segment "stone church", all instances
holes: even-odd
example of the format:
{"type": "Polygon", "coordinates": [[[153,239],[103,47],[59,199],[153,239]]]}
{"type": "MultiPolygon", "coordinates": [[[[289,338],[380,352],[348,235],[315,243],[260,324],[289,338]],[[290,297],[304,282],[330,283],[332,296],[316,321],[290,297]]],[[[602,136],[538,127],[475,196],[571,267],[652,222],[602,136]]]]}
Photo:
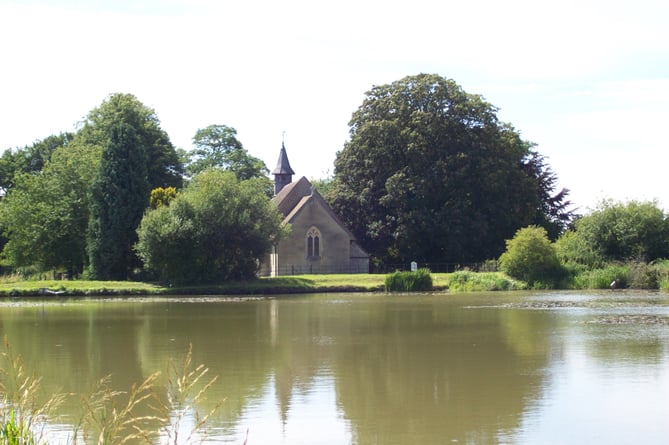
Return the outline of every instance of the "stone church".
{"type": "Polygon", "coordinates": [[[357,243],[354,236],[343,224],[318,192],[304,176],[293,183],[292,178],[295,173],[290,166],[285,147],[283,143],[276,168],[271,172],[274,176],[275,195],[272,200],[283,216],[283,223],[291,226],[291,232],[289,236],[278,243],[262,264],[260,274],[266,276],[305,274],[369,273],[369,256],[357,243]]]}

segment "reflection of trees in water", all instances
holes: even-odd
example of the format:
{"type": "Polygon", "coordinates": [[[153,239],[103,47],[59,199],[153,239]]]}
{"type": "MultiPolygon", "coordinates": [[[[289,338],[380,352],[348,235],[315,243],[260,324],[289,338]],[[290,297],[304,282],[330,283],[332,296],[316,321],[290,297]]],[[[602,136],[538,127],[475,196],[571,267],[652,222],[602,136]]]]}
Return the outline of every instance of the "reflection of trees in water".
{"type": "MultiPolygon", "coordinates": [[[[142,323],[141,318],[132,310],[111,316],[102,303],[91,303],[79,305],[62,305],[50,303],[42,306],[33,305],[3,308],[0,313],[2,335],[7,337],[14,350],[22,356],[28,369],[42,378],[41,385],[47,395],[61,392],[77,394],[90,391],[101,378],[111,374],[114,386],[128,390],[133,383],[140,382],[145,378],[137,360],[137,343],[133,340],[142,323]]],[[[81,415],[81,405],[77,396],[68,399],[63,409],[67,414],[76,418],[81,415]]]]}
{"type": "Polygon", "coordinates": [[[233,428],[246,408],[262,399],[272,382],[281,418],[285,423],[295,395],[310,391],[315,378],[323,369],[332,370],[339,409],[352,425],[353,433],[360,443],[436,443],[448,440],[494,442],[499,431],[517,427],[528,400],[536,397],[542,376],[534,370],[546,366],[546,326],[533,315],[493,309],[462,309],[442,302],[407,304],[395,299],[365,299],[337,305],[328,300],[295,298],[282,300],[243,302],[94,303],[83,305],[11,308],[22,311],[21,317],[11,317],[1,311],[2,328],[29,365],[44,377],[44,387],[54,391],[85,391],[97,379],[111,372],[115,388],[125,389],[157,370],[164,370],[169,358],[182,356],[192,343],[194,364],[204,363],[219,379],[199,409],[206,413],[222,398],[226,399],[214,421],[233,428]]]}
{"type": "Polygon", "coordinates": [[[443,305],[419,305],[408,311],[387,303],[374,312],[351,314],[348,335],[357,339],[340,348],[336,363],[337,391],[339,401],[347,417],[353,420],[359,443],[443,443],[455,440],[462,442],[495,443],[498,431],[512,429],[518,425],[528,399],[535,396],[541,377],[527,370],[527,363],[513,352],[500,335],[500,322],[496,313],[477,310],[465,310],[443,305]]]}

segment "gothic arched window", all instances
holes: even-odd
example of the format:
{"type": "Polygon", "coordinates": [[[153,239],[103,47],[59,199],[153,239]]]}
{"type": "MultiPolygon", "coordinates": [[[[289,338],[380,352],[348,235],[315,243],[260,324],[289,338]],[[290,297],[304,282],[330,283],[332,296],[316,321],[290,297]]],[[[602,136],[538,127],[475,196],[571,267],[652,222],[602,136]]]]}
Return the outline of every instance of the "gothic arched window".
{"type": "Polygon", "coordinates": [[[315,227],[311,227],[308,231],[306,235],[306,254],[307,258],[311,259],[315,259],[320,258],[321,254],[321,235],[319,230],[315,227]]]}

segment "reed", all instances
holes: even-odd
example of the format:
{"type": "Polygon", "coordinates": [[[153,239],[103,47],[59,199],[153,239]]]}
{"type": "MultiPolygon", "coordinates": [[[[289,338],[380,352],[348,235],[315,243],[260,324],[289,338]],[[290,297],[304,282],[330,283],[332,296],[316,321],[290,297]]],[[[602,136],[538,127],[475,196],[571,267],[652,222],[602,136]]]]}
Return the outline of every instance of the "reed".
{"type": "Polygon", "coordinates": [[[218,376],[207,379],[208,369],[203,364],[193,367],[192,356],[192,343],[182,361],[169,360],[166,373],[167,377],[167,403],[162,405],[159,410],[168,420],[167,425],[162,428],[161,436],[167,439],[167,444],[190,443],[195,440],[199,442],[203,441],[207,435],[206,425],[208,420],[221,406],[224,400],[219,401],[210,411],[203,413],[197,409],[197,404],[205,398],[208,390],[216,381],[218,376]],[[182,428],[187,417],[192,418],[192,429],[183,433],[182,428]]]}
{"type": "MultiPolygon", "coordinates": [[[[119,391],[112,388],[110,375],[99,379],[89,393],[80,396],[82,413],[68,436],[68,443],[75,445],[79,443],[104,445],[149,444],[159,443],[168,445],[200,443],[207,437],[207,423],[224,401],[219,402],[210,410],[203,413],[196,406],[205,399],[208,391],[218,378],[208,376],[209,370],[203,365],[193,366],[192,344],[180,362],[170,358],[165,375],[165,381],[161,381],[161,372],[153,373],[140,383],[132,385],[129,391],[119,391]]],[[[59,394],[51,396],[44,402],[40,402],[40,378],[28,373],[20,355],[14,353],[9,343],[5,337],[5,348],[0,365],[0,445],[40,445],[49,443],[48,422],[57,420],[56,410],[69,395],[59,394]]]]}
{"type": "Polygon", "coordinates": [[[431,275],[428,269],[421,268],[414,272],[398,271],[387,275],[385,279],[384,285],[386,292],[408,292],[431,291],[433,288],[433,283],[431,275]]]}
{"type": "Polygon", "coordinates": [[[53,395],[41,402],[41,379],[27,371],[23,359],[19,354],[15,354],[6,337],[5,341],[5,351],[2,352],[0,360],[0,444],[24,444],[29,445],[46,443],[44,436],[45,427],[50,419],[64,400],[65,396],[60,394],[53,395]]]}

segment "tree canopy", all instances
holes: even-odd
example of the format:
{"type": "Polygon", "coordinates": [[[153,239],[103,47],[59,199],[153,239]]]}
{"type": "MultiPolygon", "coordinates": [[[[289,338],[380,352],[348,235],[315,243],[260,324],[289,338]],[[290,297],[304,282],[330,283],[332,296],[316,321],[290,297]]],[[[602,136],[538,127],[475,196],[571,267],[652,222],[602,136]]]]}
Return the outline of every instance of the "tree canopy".
{"type": "Polygon", "coordinates": [[[587,266],[598,267],[605,263],[615,261],[637,261],[648,262],[662,258],[669,258],[669,220],[663,210],[659,208],[657,202],[646,202],[632,201],[625,203],[606,200],[600,202],[595,210],[575,221],[573,230],[566,232],[556,243],[559,255],[565,261],[583,264],[587,266]]]}
{"type": "Polygon", "coordinates": [[[55,150],[39,175],[24,173],[18,176],[14,185],[0,203],[0,226],[4,227],[8,241],[3,250],[3,255],[10,264],[18,267],[35,265],[42,269],[64,269],[73,274],[81,273],[88,262],[86,256],[86,235],[89,212],[89,189],[98,167],[100,156],[99,150],[86,146],[72,144],[55,150]]]}
{"type": "Polygon", "coordinates": [[[54,151],[69,144],[73,137],[73,133],[60,133],[62,134],[49,136],[42,140],[37,141],[30,146],[4,151],[0,159],[0,193],[5,194],[14,185],[16,177],[21,174],[26,173],[34,174],[42,171],[54,151]]]}
{"type": "Polygon", "coordinates": [[[35,266],[39,269],[66,269],[77,275],[90,265],[95,278],[127,278],[129,270],[140,264],[132,250],[136,237],[136,229],[149,200],[151,187],[179,187],[182,182],[182,164],[166,133],[162,130],[154,111],[129,94],[112,94],[90,112],[76,133],[51,136],[24,149],[5,152],[0,160],[0,177],[5,194],[1,202],[0,223],[7,240],[2,253],[12,266],[35,266]]]}
{"type": "Polygon", "coordinates": [[[137,139],[137,146],[142,148],[146,151],[147,167],[147,179],[151,188],[164,187],[181,187],[183,178],[183,165],[176,150],[165,131],[160,126],[160,122],[154,110],[144,105],[132,94],[115,93],[107,97],[100,106],[90,111],[74,138],[81,144],[96,146],[101,148],[109,145],[112,133],[110,129],[121,122],[133,128],[137,139]]]}
{"type": "Polygon", "coordinates": [[[136,251],[143,261],[145,268],[154,273],[162,280],[174,284],[209,283],[253,278],[264,255],[269,252],[273,242],[278,241],[284,232],[278,211],[263,192],[261,179],[239,180],[232,172],[215,169],[209,169],[195,176],[188,186],[166,205],[162,205],[146,213],[138,229],[139,240],[136,246],[136,251]]]}
{"type": "Polygon", "coordinates": [[[243,147],[242,143],[236,137],[237,132],[234,128],[224,125],[211,125],[203,129],[198,129],[193,138],[193,149],[190,153],[190,158],[186,170],[191,176],[210,168],[220,168],[234,172],[240,180],[265,177],[269,171],[263,161],[250,155],[243,147]]]}
{"type": "Polygon", "coordinates": [[[495,108],[480,96],[466,93],[454,81],[435,75],[422,74],[405,78],[391,84],[372,87],[350,121],[350,139],[336,156],[334,185],[329,197],[334,210],[351,229],[364,247],[377,257],[388,262],[414,260],[436,262],[466,262],[498,257],[504,249],[504,240],[512,237],[516,230],[531,224],[564,223],[569,217],[565,212],[567,190],[554,194],[554,175],[530,142],[524,141],[512,126],[498,121],[495,108]]]}

